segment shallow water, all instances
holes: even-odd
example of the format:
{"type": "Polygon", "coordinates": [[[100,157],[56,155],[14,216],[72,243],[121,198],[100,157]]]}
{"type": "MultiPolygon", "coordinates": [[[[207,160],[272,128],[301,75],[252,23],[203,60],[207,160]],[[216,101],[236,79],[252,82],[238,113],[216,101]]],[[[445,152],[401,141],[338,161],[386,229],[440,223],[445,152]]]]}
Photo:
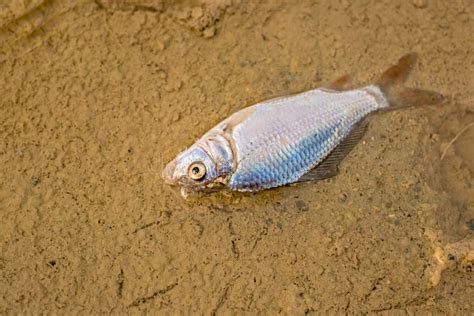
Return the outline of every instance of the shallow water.
{"type": "Polygon", "coordinates": [[[375,312],[472,314],[474,242],[474,126],[461,131],[474,121],[474,44],[472,38],[474,6],[471,1],[299,1],[181,1],[151,0],[53,1],[0,1],[0,136],[0,248],[0,313],[181,313],[364,313],[375,312]],[[437,90],[449,97],[443,105],[388,113],[374,118],[366,136],[343,163],[338,177],[327,181],[290,186],[254,194],[213,194],[194,200],[182,200],[177,189],[165,185],[159,175],[164,164],[219,121],[240,108],[262,100],[314,88],[347,73],[355,74],[354,85],[367,83],[409,51],[418,51],[420,60],[407,85],[437,90]]]}

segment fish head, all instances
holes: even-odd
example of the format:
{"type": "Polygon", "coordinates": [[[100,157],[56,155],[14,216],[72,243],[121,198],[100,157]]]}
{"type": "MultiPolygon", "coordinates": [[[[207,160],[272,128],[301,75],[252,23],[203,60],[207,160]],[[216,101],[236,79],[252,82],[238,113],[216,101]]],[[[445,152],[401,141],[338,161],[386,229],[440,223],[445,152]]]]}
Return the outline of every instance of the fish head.
{"type": "Polygon", "coordinates": [[[196,187],[197,189],[204,186],[212,181],[217,175],[216,165],[212,160],[212,159],[205,150],[198,146],[194,146],[189,149],[182,152],[164,168],[162,176],[167,184],[188,187],[196,187]]]}
{"type": "Polygon", "coordinates": [[[232,154],[229,146],[225,139],[218,137],[208,137],[199,141],[188,149],[177,155],[177,157],[167,164],[162,173],[162,177],[167,184],[180,186],[182,195],[186,197],[190,193],[201,191],[215,191],[224,187],[231,171],[232,161],[232,154]]]}

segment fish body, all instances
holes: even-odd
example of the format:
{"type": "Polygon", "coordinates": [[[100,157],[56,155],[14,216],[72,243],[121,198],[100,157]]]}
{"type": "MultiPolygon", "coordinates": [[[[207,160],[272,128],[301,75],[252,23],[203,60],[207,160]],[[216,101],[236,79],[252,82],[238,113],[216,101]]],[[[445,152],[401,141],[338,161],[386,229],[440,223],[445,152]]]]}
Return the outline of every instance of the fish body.
{"type": "Polygon", "coordinates": [[[167,165],[163,172],[163,177],[167,183],[181,186],[184,197],[191,192],[225,188],[237,191],[258,191],[301,181],[319,180],[335,175],[339,163],[360,138],[365,130],[367,119],[373,113],[403,106],[439,102],[440,95],[433,92],[400,87],[414,63],[414,54],[401,58],[399,63],[385,72],[378,83],[350,90],[340,90],[331,88],[319,88],[294,95],[265,101],[243,109],[233,114],[210,130],[188,149],[181,153],[167,165]]]}
{"type": "MultiPolygon", "coordinates": [[[[234,127],[230,136],[235,142],[236,168],[229,179],[228,185],[230,189],[241,191],[255,191],[279,186],[294,182],[321,162],[348,134],[357,122],[369,114],[388,105],[379,88],[373,85],[359,89],[347,91],[337,91],[325,89],[316,89],[295,95],[261,103],[254,105],[251,115],[234,127]]],[[[228,124],[224,120],[223,125],[228,124]]]]}

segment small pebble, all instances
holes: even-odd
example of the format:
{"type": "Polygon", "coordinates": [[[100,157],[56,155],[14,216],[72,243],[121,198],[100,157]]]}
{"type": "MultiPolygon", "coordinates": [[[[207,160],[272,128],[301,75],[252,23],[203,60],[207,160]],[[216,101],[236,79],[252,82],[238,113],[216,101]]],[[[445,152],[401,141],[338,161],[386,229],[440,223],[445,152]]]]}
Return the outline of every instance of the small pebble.
{"type": "Polygon", "coordinates": [[[216,28],[215,26],[211,26],[207,28],[202,32],[204,38],[213,38],[211,37],[215,36],[216,32],[216,28]]]}
{"type": "Polygon", "coordinates": [[[427,4],[426,1],[427,0],[413,0],[412,2],[415,7],[420,8],[425,8],[427,4]]]}
{"type": "Polygon", "coordinates": [[[197,19],[203,16],[203,11],[201,7],[196,7],[192,9],[192,14],[191,12],[192,17],[197,19]]]}

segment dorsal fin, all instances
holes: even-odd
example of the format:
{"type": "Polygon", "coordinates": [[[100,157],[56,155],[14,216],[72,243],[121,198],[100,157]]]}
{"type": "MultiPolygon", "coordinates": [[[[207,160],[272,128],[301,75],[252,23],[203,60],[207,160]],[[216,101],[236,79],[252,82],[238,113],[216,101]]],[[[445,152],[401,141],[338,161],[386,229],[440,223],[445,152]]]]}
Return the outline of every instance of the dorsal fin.
{"type": "Polygon", "coordinates": [[[330,178],[338,174],[338,167],[340,163],[355,146],[360,141],[367,131],[369,121],[368,116],[357,123],[345,139],[324,159],[321,163],[298,179],[297,182],[301,182],[316,181],[330,178]]]}
{"type": "Polygon", "coordinates": [[[407,54],[403,56],[399,59],[398,63],[388,68],[379,78],[376,83],[380,87],[385,90],[397,85],[402,85],[407,79],[415,65],[418,57],[416,53],[412,52],[407,54]]]}
{"type": "Polygon", "coordinates": [[[351,87],[353,79],[352,75],[348,74],[346,74],[336,79],[326,86],[324,87],[331,90],[341,91],[348,90],[351,88],[351,87]]]}

